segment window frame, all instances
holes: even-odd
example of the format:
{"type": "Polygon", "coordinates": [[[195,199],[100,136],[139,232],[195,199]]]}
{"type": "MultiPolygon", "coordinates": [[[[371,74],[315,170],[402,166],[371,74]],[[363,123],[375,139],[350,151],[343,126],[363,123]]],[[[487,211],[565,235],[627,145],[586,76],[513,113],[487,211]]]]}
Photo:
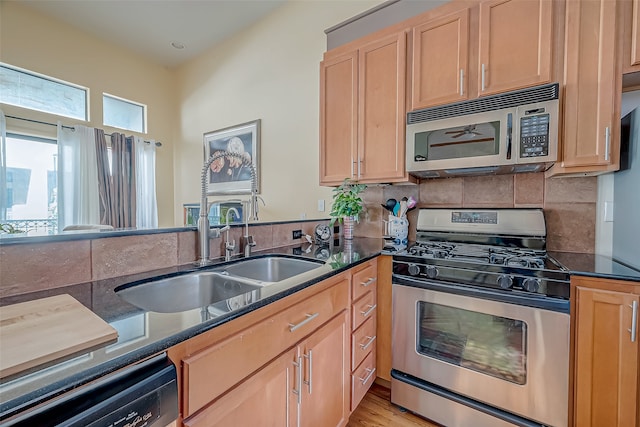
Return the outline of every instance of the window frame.
{"type": "Polygon", "coordinates": [[[47,81],[70,87],[84,92],[84,118],[69,115],[54,111],[49,111],[42,109],[10,102],[6,102],[9,100],[0,100],[0,104],[4,104],[39,112],[86,122],[90,122],[90,88],[51,76],[6,63],[0,61],[0,68],[6,68],[10,70],[47,81]]]}
{"type": "Polygon", "coordinates": [[[147,116],[148,110],[148,106],[145,104],[125,98],[121,97],[106,92],[102,92],[102,102],[103,112],[102,122],[103,126],[105,126],[143,134],[147,134],[148,124],[148,120],[147,116]],[[132,129],[125,128],[105,123],[106,118],[104,105],[105,98],[107,98],[140,107],[142,108],[142,130],[132,129]]]}

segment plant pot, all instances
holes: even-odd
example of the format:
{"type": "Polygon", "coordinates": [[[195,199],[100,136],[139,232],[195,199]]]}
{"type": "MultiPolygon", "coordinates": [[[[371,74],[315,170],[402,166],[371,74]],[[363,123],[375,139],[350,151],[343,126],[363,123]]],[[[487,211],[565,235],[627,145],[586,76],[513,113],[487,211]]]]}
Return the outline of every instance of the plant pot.
{"type": "Polygon", "coordinates": [[[356,223],[356,217],[354,216],[350,216],[348,217],[344,217],[343,220],[343,235],[344,239],[349,240],[353,239],[354,224],[356,223]]]}

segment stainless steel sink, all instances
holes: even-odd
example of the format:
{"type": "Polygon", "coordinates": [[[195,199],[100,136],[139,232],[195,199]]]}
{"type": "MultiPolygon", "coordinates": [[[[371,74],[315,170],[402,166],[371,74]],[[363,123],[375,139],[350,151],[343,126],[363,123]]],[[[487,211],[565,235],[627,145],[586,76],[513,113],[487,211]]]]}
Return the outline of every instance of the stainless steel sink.
{"type": "Polygon", "coordinates": [[[233,303],[238,306],[242,306],[257,300],[260,286],[249,281],[216,272],[207,271],[187,274],[148,282],[116,290],[116,294],[131,304],[148,311],[163,313],[176,313],[210,305],[221,301],[234,299],[233,303]]]}
{"type": "Polygon", "coordinates": [[[266,282],[270,283],[282,281],[315,269],[320,267],[324,264],[315,261],[281,256],[266,256],[268,257],[253,258],[247,259],[225,267],[219,270],[226,274],[233,276],[238,276],[262,282],[266,282]]]}

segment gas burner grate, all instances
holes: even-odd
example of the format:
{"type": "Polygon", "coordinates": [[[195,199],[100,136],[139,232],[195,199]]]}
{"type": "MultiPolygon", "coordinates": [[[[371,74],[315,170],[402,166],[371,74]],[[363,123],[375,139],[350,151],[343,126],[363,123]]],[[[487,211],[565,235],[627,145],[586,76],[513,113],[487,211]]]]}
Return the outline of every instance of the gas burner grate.
{"type": "Polygon", "coordinates": [[[433,259],[445,259],[466,262],[470,262],[482,264],[487,264],[535,269],[544,269],[545,265],[546,255],[545,251],[539,251],[521,248],[517,248],[461,243],[447,243],[431,241],[423,241],[417,243],[407,251],[411,255],[433,259]]]}

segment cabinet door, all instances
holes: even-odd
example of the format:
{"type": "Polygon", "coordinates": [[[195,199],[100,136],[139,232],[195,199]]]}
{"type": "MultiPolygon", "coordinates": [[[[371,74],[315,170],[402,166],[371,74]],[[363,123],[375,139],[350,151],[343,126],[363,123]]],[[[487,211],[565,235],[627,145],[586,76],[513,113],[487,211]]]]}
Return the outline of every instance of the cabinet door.
{"type": "Polygon", "coordinates": [[[464,100],[468,98],[467,80],[469,75],[468,70],[469,22],[469,10],[465,9],[441,18],[432,20],[420,26],[414,28],[412,32],[413,42],[412,100],[411,104],[412,110],[464,100]]]}
{"type": "Polygon", "coordinates": [[[299,371],[294,365],[297,359],[296,349],[286,352],[235,388],[201,411],[184,421],[184,425],[188,427],[222,427],[255,426],[274,427],[297,426],[297,387],[299,371]]]}
{"type": "Polygon", "coordinates": [[[638,401],[638,339],[632,343],[630,333],[632,321],[632,305],[638,304],[639,296],[631,294],[576,287],[577,313],[576,317],[575,374],[575,425],[580,427],[619,426],[636,426],[636,408],[638,401]]]}
{"type": "Polygon", "coordinates": [[[552,39],[553,30],[552,5],[551,0],[487,0],[480,3],[480,17],[478,83],[481,96],[550,82],[551,77],[552,39]]]}
{"type": "Polygon", "coordinates": [[[362,182],[374,182],[397,181],[403,178],[405,173],[405,103],[406,63],[406,33],[403,32],[369,44],[359,50],[359,80],[359,114],[357,176],[362,182]]]}
{"type": "Polygon", "coordinates": [[[623,6],[624,10],[623,15],[624,22],[623,59],[623,72],[628,73],[640,71],[640,0],[632,0],[629,2],[623,2],[623,6]]]}
{"type": "Polygon", "coordinates": [[[342,426],[347,423],[349,414],[349,374],[350,370],[349,349],[349,333],[347,311],[344,311],[312,335],[300,345],[301,361],[304,367],[301,404],[300,409],[300,426],[316,427],[321,426],[342,426]]]}
{"type": "Polygon", "coordinates": [[[614,137],[619,138],[618,133],[619,123],[615,116],[620,90],[616,84],[616,1],[608,0],[596,0],[590,1],[568,0],[566,4],[564,120],[563,130],[562,166],[567,167],[612,164],[612,144],[614,137]]]}
{"type": "Polygon", "coordinates": [[[358,61],[357,52],[326,60],[321,63],[320,94],[320,184],[325,185],[340,184],[346,177],[354,177],[355,173],[357,154],[357,104],[357,80],[358,61]]]}

